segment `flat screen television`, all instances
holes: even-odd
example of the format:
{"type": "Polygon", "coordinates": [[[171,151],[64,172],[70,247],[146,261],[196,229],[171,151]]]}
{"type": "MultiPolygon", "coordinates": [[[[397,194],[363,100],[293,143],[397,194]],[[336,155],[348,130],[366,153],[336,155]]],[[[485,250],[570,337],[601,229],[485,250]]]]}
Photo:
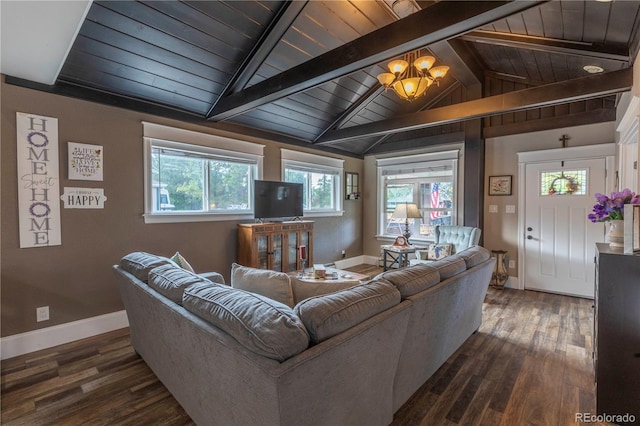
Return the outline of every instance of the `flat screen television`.
{"type": "Polygon", "coordinates": [[[254,191],[254,215],[256,219],[273,219],[294,218],[303,216],[303,184],[297,183],[255,180],[254,191]]]}

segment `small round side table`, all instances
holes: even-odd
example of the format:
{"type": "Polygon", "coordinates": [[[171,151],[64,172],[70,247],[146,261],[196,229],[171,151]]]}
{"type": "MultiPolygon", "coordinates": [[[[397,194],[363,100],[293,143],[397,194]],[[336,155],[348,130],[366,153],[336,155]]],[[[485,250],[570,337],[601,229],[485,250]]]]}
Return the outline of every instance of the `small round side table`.
{"type": "Polygon", "coordinates": [[[503,289],[509,277],[506,262],[506,257],[507,251],[501,250],[492,250],[492,254],[496,257],[496,262],[492,276],[490,282],[491,287],[503,289]]]}

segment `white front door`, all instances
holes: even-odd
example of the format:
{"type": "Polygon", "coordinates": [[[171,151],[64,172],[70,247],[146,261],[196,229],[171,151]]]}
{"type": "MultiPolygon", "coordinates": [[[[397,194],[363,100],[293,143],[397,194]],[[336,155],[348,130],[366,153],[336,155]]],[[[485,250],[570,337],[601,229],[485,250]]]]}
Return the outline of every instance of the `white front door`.
{"type": "Polygon", "coordinates": [[[587,217],[595,203],[595,193],[605,193],[605,175],[606,163],[605,158],[531,163],[525,163],[524,262],[524,287],[528,289],[593,298],[594,294],[594,265],[595,243],[604,241],[604,223],[591,223],[587,217]],[[560,194],[571,188],[571,193],[560,194]]]}

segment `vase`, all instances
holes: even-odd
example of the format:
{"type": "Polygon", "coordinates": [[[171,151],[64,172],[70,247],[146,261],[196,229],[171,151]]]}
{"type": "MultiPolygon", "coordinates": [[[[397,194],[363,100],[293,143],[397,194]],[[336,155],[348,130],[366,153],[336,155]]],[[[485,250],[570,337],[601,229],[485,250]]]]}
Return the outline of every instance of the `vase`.
{"type": "Polygon", "coordinates": [[[492,276],[490,282],[490,286],[497,288],[503,289],[505,285],[508,280],[509,276],[506,263],[506,259],[507,251],[501,250],[491,250],[495,258],[496,256],[496,262],[492,276]]]}
{"type": "Polygon", "coordinates": [[[607,235],[610,247],[615,248],[624,248],[624,220],[610,220],[609,223],[609,231],[607,235]]]}

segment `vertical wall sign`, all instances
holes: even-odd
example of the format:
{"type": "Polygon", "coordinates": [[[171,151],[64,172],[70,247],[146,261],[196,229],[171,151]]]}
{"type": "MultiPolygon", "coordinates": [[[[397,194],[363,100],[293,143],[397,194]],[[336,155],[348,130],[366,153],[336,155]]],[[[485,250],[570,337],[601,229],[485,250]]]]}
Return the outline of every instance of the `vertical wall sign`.
{"type": "Polygon", "coordinates": [[[71,180],[78,180],[103,181],[103,146],[83,144],[70,142],[68,144],[68,178],[71,180]]]}
{"type": "Polygon", "coordinates": [[[16,113],[17,133],[17,159],[20,248],[43,247],[61,245],[60,218],[59,170],[58,155],[58,120],[54,118],[22,113],[16,113]]]}

